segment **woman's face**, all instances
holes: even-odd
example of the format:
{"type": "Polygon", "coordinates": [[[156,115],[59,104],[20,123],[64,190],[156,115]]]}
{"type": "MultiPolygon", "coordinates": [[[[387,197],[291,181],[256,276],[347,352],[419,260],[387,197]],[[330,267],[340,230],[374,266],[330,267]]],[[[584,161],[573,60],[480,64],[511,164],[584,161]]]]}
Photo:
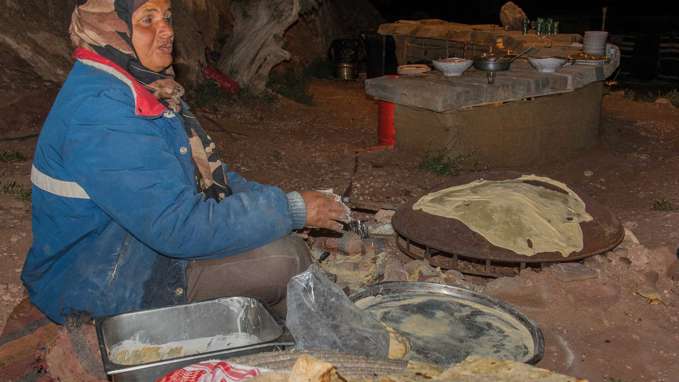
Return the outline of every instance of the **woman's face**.
{"type": "Polygon", "coordinates": [[[172,16],[170,6],[170,0],[149,0],[132,14],[132,44],[140,62],[147,68],[153,71],[160,72],[172,64],[172,57],[174,33],[172,25],[172,16]]]}

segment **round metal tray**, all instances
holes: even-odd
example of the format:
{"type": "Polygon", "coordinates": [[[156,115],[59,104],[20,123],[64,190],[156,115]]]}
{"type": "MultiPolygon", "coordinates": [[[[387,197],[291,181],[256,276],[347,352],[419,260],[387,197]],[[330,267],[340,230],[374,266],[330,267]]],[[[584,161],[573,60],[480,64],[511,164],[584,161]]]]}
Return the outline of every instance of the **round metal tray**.
{"type": "MultiPolygon", "coordinates": [[[[392,220],[393,229],[406,239],[427,248],[448,254],[449,256],[508,264],[553,263],[575,261],[614,249],[624,238],[624,230],[621,223],[609,210],[585,193],[569,185],[582,199],[587,207],[587,212],[594,217],[593,221],[580,223],[583,233],[583,249],[566,257],[554,252],[545,252],[530,256],[519,255],[510,250],[493,245],[482,236],[468,228],[465,224],[458,220],[441,217],[412,209],[413,204],[419,200],[419,196],[398,209],[392,220]]],[[[437,187],[433,191],[468,183],[478,179],[496,180],[515,179],[522,175],[518,172],[508,171],[488,171],[468,174],[452,178],[447,182],[437,187]]],[[[539,184],[549,188],[549,184],[539,184]]]]}
{"type": "Polygon", "coordinates": [[[487,296],[462,288],[426,282],[387,282],[366,287],[349,297],[359,307],[371,313],[384,324],[392,328],[409,341],[410,350],[404,359],[429,362],[445,366],[460,362],[471,355],[485,356],[534,364],[540,361],[544,354],[544,339],[541,331],[536,324],[510,305],[487,296]]]}

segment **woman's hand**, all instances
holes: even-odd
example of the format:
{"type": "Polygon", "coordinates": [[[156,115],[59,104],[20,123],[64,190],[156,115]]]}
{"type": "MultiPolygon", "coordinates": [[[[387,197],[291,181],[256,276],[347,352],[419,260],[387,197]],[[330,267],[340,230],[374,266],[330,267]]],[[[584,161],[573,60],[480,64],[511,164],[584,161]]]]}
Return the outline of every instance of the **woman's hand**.
{"type": "Polygon", "coordinates": [[[306,226],[310,227],[332,229],[330,230],[341,231],[343,226],[338,222],[343,222],[348,223],[350,219],[350,209],[340,201],[338,195],[315,191],[300,192],[306,206],[306,226]]]}

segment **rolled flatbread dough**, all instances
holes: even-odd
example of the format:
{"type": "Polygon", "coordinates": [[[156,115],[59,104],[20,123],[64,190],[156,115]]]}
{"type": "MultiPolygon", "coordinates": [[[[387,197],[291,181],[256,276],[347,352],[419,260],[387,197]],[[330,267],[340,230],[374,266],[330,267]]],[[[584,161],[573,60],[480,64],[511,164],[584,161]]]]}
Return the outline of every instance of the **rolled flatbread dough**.
{"type": "Polygon", "coordinates": [[[426,195],[416,202],[412,208],[434,215],[458,220],[496,246],[510,250],[518,254],[528,256],[546,252],[557,252],[566,257],[583,249],[583,233],[579,223],[593,220],[592,216],[587,213],[585,204],[580,197],[565,184],[546,177],[531,175],[524,175],[516,179],[492,181],[482,179],[466,184],[452,187],[426,195]],[[529,181],[549,184],[562,192],[537,185],[529,181]]]}

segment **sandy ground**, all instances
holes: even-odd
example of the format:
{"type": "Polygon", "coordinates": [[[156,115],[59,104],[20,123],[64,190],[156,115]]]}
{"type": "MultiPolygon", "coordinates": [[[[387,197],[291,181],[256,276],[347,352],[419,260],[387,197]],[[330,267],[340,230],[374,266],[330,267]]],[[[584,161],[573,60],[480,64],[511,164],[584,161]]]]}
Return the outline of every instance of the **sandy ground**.
{"type": "MultiPolygon", "coordinates": [[[[678,184],[679,164],[679,110],[669,105],[636,102],[626,99],[620,92],[604,96],[601,145],[568,160],[516,170],[548,175],[577,187],[610,208],[638,238],[641,246],[628,242],[626,247],[586,265],[596,271],[596,277],[577,281],[564,281],[558,278],[554,270],[524,273],[520,278],[496,280],[485,287],[487,291],[516,305],[541,325],[547,338],[545,358],[540,365],[595,381],[676,381],[679,374],[677,284],[666,278],[665,271],[679,242],[678,184]],[[636,292],[651,287],[663,301],[657,304],[636,292]]],[[[375,103],[365,96],[361,83],[317,80],[312,83],[314,106],[305,106],[286,99],[232,101],[198,110],[199,117],[222,151],[224,161],[247,178],[280,186],[286,190],[321,189],[332,188],[340,192],[348,186],[354,163],[354,151],[375,145],[377,138],[377,109],[375,103]]],[[[29,82],[26,87],[10,89],[14,96],[1,98],[0,115],[6,116],[0,123],[0,183],[0,261],[0,326],[25,293],[19,278],[19,272],[31,242],[30,205],[24,193],[29,187],[30,162],[40,124],[48,111],[57,87],[41,82],[29,82]]],[[[361,154],[353,185],[353,197],[356,202],[396,206],[442,182],[446,178],[418,168],[422,156],[396,151],[361,154]]]]}

